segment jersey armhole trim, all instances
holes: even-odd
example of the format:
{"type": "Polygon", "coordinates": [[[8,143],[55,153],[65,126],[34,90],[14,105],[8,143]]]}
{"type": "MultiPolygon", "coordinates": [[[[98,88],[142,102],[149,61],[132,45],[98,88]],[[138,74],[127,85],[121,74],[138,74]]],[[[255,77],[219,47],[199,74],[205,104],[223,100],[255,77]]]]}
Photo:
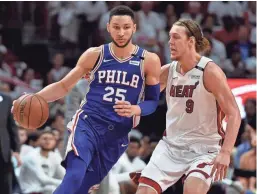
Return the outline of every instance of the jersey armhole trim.
{"type": "Polygon", "coordinates": [[[145,49],[142,53],[142,56],[140,56],[140,60],[141,58],[140,63],[140,67],[142,79],[145,81],[145,76],[144,67],[144,63],[146,51],[145,49]]]}
{"type": "MultiPolygon", "coordinates": [[[[202,82],[203,86],[207,93],[212,94],[213,94],[213,93],[209,91],[206,87],[204,83],[204,72],[206,71],[203,71],[202,76],[202,82]]],[[[211,62],[213,61],[211,61],[207,62],[207,64],[205,66],[205,67],[211,62]]],[[[204,69],[205,69],[205,68],[204,67],[204,69]]]]}
{"type": "Polygon", "coordinates": [[[104,47],[102,44],[101,49],[101,50],[100,54],[99,54],[97,59],[92,69],[92,72],[95,72],[99,67],[102,63],[103,59],[104,51],[104,47]]]}

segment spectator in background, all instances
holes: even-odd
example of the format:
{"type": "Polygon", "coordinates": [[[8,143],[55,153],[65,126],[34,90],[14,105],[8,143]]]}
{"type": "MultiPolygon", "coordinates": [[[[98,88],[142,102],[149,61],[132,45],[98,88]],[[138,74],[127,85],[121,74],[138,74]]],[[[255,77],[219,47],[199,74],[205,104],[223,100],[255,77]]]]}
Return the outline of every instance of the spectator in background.
{"type": "Polygon", "coordinates": [[[237,48],[235,48],[232,54],[232,55],[231,59],[227,59],[221,67],[225,73],[226,73],[227,77],[232,78],[244,78],[245,76],[245,65],[242,60],[241,58],[241,54],[239,49],[237,48]]]}
{"type": "Polygon", "coordinates": [[[204,56],[205,56],[211,59],[217,64],[219,64],[221,67],[221,58],[216,55],[213,54],[213,42],[212,40],[207,38],[209,42],[210,46],[210,48],[204,52],[204,56]]]}
{"type": "MultiPolygon", "coordinates": [[[[240,169],[243,170],[255,172],[256,175],[256,129],[251,128],[251,132],[250,130],[251,136],[251,150],[248,151],[241,156],[240,161],[240,169]]],[[[248,177],[250,178],[239,177],[240,182],[242,183],[246,191],[247,191],[247,189],[249,194],[252,193],[252,194],[256,193],[256,177],[248,177]]]]}
{"type": "Polygon", "coordinates": [[[201,22],[201,27],[204,29],[210,29],[211,31],[216,29],[218,24],[217,25],[217,20],[216,15],[207,13],[203,18],[201,22]]]}
{"type": "Polygon", "coordinates": [[[98,24],[101,16],[108,11],[107,5],[106,2],[102,1],[83,1],[79,2],[76,2],[78,11],[79,15],[80,13],[81,22],[79,32],[79,46],[81,50],[85,50],[90,47],[94,46],[98,46],[100,43],[100,38],[98,30],[98,24]]]}
{"type": "Polygon", "coordinates": [[[56,82],[62,79],[70,70],[68,67],[64,66],[64,55],[61,53],[56,53],[53,58],[52,63],[53,63],[53,67],[50,71],[47,76],[47,84],[52,84],[50,83],[56,82]]]}
{"type": "Polygon", "coordinates": [[[56,130],[59,131],[60,135],[60,137],[64,137],[63,136],[65,130],[64,121],[64,115],[63,113],[58,111],[55,116],[54,116],[52,121],[51,124],[51,128],[56,130]]]}
{"type": "Polygon", "coordinates": [[[141,25],[142,30],[146,25],[146,29],[148,24],[149,25],[152,26],[155,31],[156,39],[158,41],[160,31],[164,29],[165,25],[160,18],[159,14],[153,11],[153,2],[149,1],[144,1],[139,5],[141,5],[141,9],[142,10],[138,11],[139,22],[141,25]]]}
{"type": "Polygon", "coordinates": [[[188,8],[187,12],[185,12],[181,14],[181,18],[186,19],[191,19],[195,21],[199,24],[200,24],[203,17],[201,11],[200,13],[201,6],[200,2],[194,1],[190,1],[188,4],[188,8]]]}
{"type": "Polygon", "coordinates": [[[19,154],[20,148],[19,139],[17,129],[17,127],[13,119],[13,115],[11,114],[12,100],[10,97],[0,92],[0,113],[1,117],[0,126],[0,183],[1,193],[8,194],[12,194],[13,169],[13,167],[11,161],[12,154],[15,158],[19,167],[21,164],[21,162],[19,154]]]}
{"type": "Polygon", "coordinates": [[[31,148],[35,148],[39,146],[39,131],[34,131],[36,132],[30,132],[28,135],[28,137],[25,143],[27,145],[33,147],[31,148]]]}
{"type": "Polygon", "coordinates": [[[246,59],[245,64],[246,62],[246,69],[248,73],[248,76],[246,77],[252,78],[256,78],[256,44],[252,44],[251,49],[251,53],[250,57],[246,59]]]}
{"type": "Polygon", "coordinates": [[[25,156],[21,170],[19,180],[23,193],[30,194],[37,193],[48,194],[52,194],[53,192],[61,182],[61,181],[64,176],[65,170],[60,164],[61,161],[56,153],[52,151],[56,145],[56,141],[54,135],[51,131],[44,131],[40,134],[39,141],[40,147],[30,152],[25,156]]]}
{"type": "MultiPolygon", "coordinates": [[[[242,7],[240,3],[235,1],[210,1],[210,2],[208,5],[208,13],[216,15],[220,25],[222,24],[222,18],[227,15],[228,16],[232,17],[230,18],[242,17],[243,15],[243,11],[242,7]]],[[[223,24],[224,26],[224,23],[223,24]]]]}
{"type": "Polygon", "coordinates": [[[255,44],[256,47],[256,26],[251,29],[250,39],[251,43],[255,44]]]}
{"type": "Polygon", "coordinates": [[[241,138],[241,144],[237,146],[234,157],[233,162],[234,160],[234,166],[235,168],[239,168],[240,166],[240,159],[242,155],[251,149],[251,128],[249,124],[246,124],[245,129],[245,130],[242,135],[241,138]]]}
{"type": "Polygon", "coordinates": [[[157,37],[156,31],[152,25],[148,24],[142,24],[139,18],[139,14],[135,14],[135,22],[137,26],[137,31],[134,33],[133,40],[137,45],[151,52],[155,52],[159,51],[159,49],[157,45],[158,44],[158,40],[156,40],[156,35],[157,37]]]}
{"type": "Polygon", "coordinates": [[[5,46],[1,45],[0,48],[0,76],[3,76],[12,77],[12,68],[4,61],[4,57],[7,52],[7,50],[5,46]]]}
{"type": "Polygon", "coordinates": [[[214,33],[214,37],[218,40],[224,43],[225,45],[225,46],[229,43],[238,40],[238,32],[237,32],[235,20],[230,16],[224,16],[222,19],[222,29],[217,31],[214,33]]]}
{"type": "Polygon", "coordinates": [[[35,92],[35,91],[32,86],[32,81],[35,80],[35,73],[33,69],[29,68],[27,69],[23,72],[22,79],[23,80],[25,84],[20,85],[16,85],[14,89],[15,90],[10,93],[10,94],[13,99],[17,99],[19,97],[24,93],[30,93],[35,92]]]}
{"type": "Polygon", "coordinates": [[[213,35],[213,30],[212,32],[211,28],[203,28],[203,32],[204,36],[205,37],[210,41],[212,45],[210,46],[212,46],[210,55],[213,56],[215,56],[215,58],[219,58],[220,63],[217,62],[217,64],[224,63],[225,59],[227,58],[225,45],[220,41],[214,38],[213,35]]]}
{"type": "Polygon", "coordinates": [[[255,26],[256,28],[256,1],[250,1],[246,2],[248,3],[248,9],[245,14],[246,23],[248,23],[253,27],[255,26]]]}
{"type": "Polygon", "coordinates": [[[18,132],[20,143],[20,156],[22,161],[23,159],[26,155],[28,153],[32,150],[33,150],[33,147],[26,144],[25,143],[28,139],[28,133],[26,129],[22,127],[18,127],[18,132]]]}
{"type": "Polygon", "coordinates": [[[236,40],[228,44],[227,45],[227,50],[228,56],[230,59],[232,52],[232,50],[235,48],[239,48],[242,60],[245,62],[246,59],[249,58],[250,54],[251,54],[251,50],[252,44],[249,40],[249,31],[247,27],[242,25],[241,25],[238,30],[238,40],[236,40]]]}
{"type": "Polygon", "coordinates": [[[252,126],[252,128],[256,129],[256,99],[252,98],[248,99],[247,99],[245,103],[246,120],[247,123],[252,126]]]}
{"type": "Polygon", "coordinates": [[[77,10],[75,2],[60,2],[61,6],[58,16],[58,24],[61,26],[60,33],[61,40],[65,43],[76,45],[78,40],[78,36],[79,22],[77,18],[77,10]]]}

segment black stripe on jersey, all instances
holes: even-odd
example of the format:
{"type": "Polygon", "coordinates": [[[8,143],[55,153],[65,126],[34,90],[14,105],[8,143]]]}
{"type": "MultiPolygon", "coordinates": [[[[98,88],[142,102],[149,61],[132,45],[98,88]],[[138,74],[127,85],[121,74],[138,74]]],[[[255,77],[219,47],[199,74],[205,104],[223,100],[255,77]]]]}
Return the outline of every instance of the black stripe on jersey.
{"type": "Polygon", "coordinates": [[[130,55],[141,59],[142,60],[146,59],[142,56],[139,56],[135,54],[132,54],[130,55]]]}
{"type": "Polygon", "coordinates": [[[204,71],[204,68],[197,66],[195,66],[195,68],[201,71],[204,71]]]}
{"type": "Polygon", "coordinates": [[[100,52],[98,57],[92,69],[92,71],[95,69],[100,59],[101,53],[102,52],[100,52]]]}

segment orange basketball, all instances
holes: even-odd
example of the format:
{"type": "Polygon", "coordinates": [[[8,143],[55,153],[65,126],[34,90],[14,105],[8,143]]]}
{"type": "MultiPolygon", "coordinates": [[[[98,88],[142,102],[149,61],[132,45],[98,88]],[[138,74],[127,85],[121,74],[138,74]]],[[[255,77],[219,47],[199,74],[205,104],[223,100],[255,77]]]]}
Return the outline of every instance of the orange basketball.
{"type": "Polygon", "coordinates": [[[49,109],[48,104],[43,98],[38,95],[34,94],[27,94],[22,96],[18,99],[15,102],[13,111],[15,120],[19,123],[20,126],[27,129],[36,129],[40,127],[47,121],[49,114],[49,109]]]}

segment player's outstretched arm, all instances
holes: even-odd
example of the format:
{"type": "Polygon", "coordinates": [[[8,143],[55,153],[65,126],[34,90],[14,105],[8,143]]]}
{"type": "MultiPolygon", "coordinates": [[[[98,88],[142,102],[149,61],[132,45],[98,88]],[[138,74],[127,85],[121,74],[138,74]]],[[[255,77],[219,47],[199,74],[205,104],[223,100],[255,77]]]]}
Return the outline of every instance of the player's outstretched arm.
{"type": "Polygon", "coordinates": [[[166,88],[167,84],[168,77],[169,73],[170,64],[167,64],[161,67],[160,82],[160,91],[162,91],[166,88]]]}
{"type": "Polygon", "coordinates": [[[210,62],[205,69],[204,74],[204,84],[207,90],[211,92],[215,97],[221,109],[225,114],[227,118],[227,124],[226,133],[223,145],[221,149],[220,153],[215,160],[213,170],[211,175],[214,175],[214,173],[217,169],[215,176],[215,180],[220,180],[226,176],[226,171],[230,161],[230,156],[234,146],[238,134],[239,126],[240,128],[241,119],[239,109],[235,99],[228,85],[226,77],[222,70],[214,62],[210,62]]]}
{"type": "Polygon", "coordinates": [[[93,67],[96,62],[99,55],[101,51],[101,47],[93,47],[95,48],[90,48],[82,54],[78,61],[76,66],[61,80],[55,83],[51,84],[47,86],[37,93],[39,95],[44,98],[47,102],[52,102],[61,98],[65,96],[75,85],[83,76],[91,71],[93,67]]]}

